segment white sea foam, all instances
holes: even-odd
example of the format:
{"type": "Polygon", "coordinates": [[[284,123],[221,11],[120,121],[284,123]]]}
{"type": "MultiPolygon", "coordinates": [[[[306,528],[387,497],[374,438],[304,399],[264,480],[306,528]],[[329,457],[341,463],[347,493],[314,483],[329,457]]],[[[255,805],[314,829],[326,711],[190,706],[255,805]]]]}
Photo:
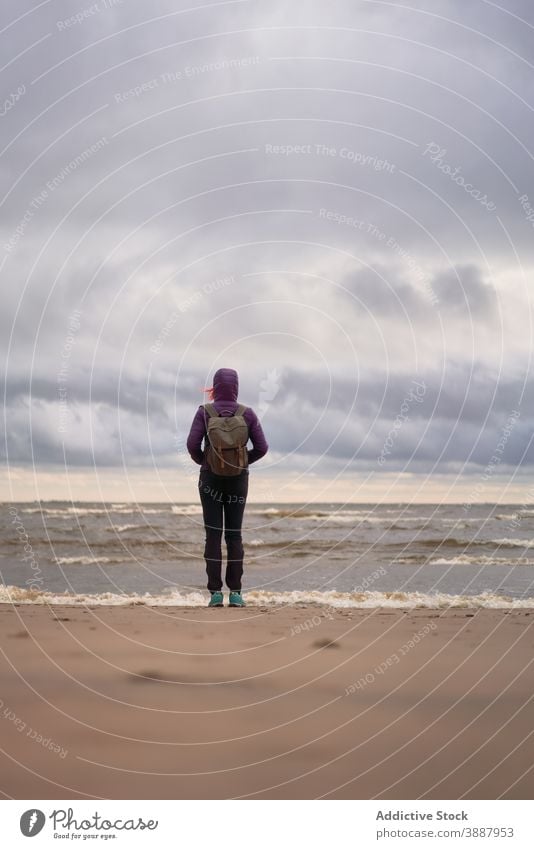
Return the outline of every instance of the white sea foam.
{"type": "Polygon", "coordinates": [[[111,531],[115,531],[119,533],[122,533],[129,530],[142,529],[146,528],[146,525],[136,524],[125,524],[123,525],[116,525],[111,528],[107,530],[111,531]]]}
{"type": "Polygon", "coordinates": [[[534,517],[534,511],[532,510],[520,509],[513,513],[509,513],[497,514],[494,518],[501,520],[513,520],[534,517]]]}
{"type": "MultiPolygon", "coordinates": [[[[332,590],[324,592],[316,591],[296,591],[282,592],[250,591],[245,594],[248,607],[299,605],[303,604],[341,608],[420,608],[437,609],[458,608],[493,608],[497,609],[534,608],[534,598],[515,599],[487,592],[474,596],[459,595],[394,592],[337,592],[332,590]]],[[[0,603],[37,604],[57,604],[83,606],[125,606],[132,605],[194,607],[204,607],[207,602],[207,593],[172,590],[160,595],[142,594],[120,594],[111,592],[91,594],[71,594],[66,591],[60,594],[12,586],[0,586],[0,603]]]]}
{"type": "Polygon", "coordinates": [[[83,507],[53,508],[37,507],[39,508],[25,508],[20,512],[27,513],[41,513],[48,516],[55,517],[65,517],[80,516],[101,515],[105,516],[114,513],[129,514],[137,512],[137,508],[124,505],[122,509],[83,507]]]}
{"type": "Polygon", "coordinates": [[[320,514],[314,514],[313,515],[301,517],[308,521],[314,521],[323,523],[342,524],[354,524],[357,519],[365,520],[365,517],[356,517],[349,513],[333,513],[328,515],[320,514]]]}
{"type": "Polygon", "coordinates": [[[369,515],[367,511],[363,512],[359,510],[331,510],[327,511],[318,509],[311,509],[311,504],[309,509],[296,506],[294,508],[288,507],[274,507],[258,509],[248,509],[248,513],[283,519],[293,519],[313,521],[330,521],[334,520],[349,521],[353,521],[359,518],[365,518],[369,515]]]}
{"type": "Polygon", "coordinates": [[[512,560],[509,558],[500,557],[465,555],[465,554],[450,558],[441,558],[430,560],[428,565],[450,566],[451,565],[478,565],[483,566],[500,565],[510,567],[517,565],[530,566],[534,566],[534,560],[526,558],[515,558],[512,560]]]}
{"type": "Polygon", "coordinates": [[[476,517],[466,518],[462,517],[454,518],[441,518],[437,516],[435,518],[443,524],[450,526],[466,527],[470,525],[474,525],[483,523],[488,521],[488,517],[476,517]]]}
{"type": "Polygon", "coordinates": [[[323,513],[308,514],[310,515],[295,514],[295,518],[310,521],[325,523],[345,525],[350,524],[359,524],[363,523],[384,525],[389,526],[395,520],[378,516],[365,514],[360,512],[345,511],[341,512],[323,513]]]}
{"type": "Polygon", "coordinates": [[[96,557],[98,556],[75,556],[71,557],[59,557],[55,558],[57,565],[85,565],[104,564],[126,562],[124,558],[96,557]]]}
{"type": "Polygon", "coordinates": [[[523,539],[507,538],[503,538],[501,539],[491,540],[491,543],[501,546],[511,547],[530,548],[534,547],[534,540],[523,539]]]}
{"type": "Polygon", "coordinates": [[[249,510],[248,513],[253,513],[273,518],[301,520],[308,522],[326,523],[343,525],[352,524],[364,524],[381,525],[387,528],[395,527],[396,522],[407,523],[406,530],[412,530],[411,525],[431,522],[440,517],[424,516],[400,516],[394,517],[390,515],[386,516],[376,512],[356,510],[309,511],[297,508],[293,509],[268,508],[260,510],[249,510]]]}
{"type": "Polygon", "coordinates": [[[392,560],[392,565],[402,564],[402,565],[406,564],[423,563],[426,559],[424,555],[412,555],[404,557],[399,557],[392,560]]]}
{"type": "Polygon", "coordinates": [[[171,509],[173,514],[180,515],[197,515],[202,514],[202,509],[201,505],[191,504],[186,505],[173,505],[171,509]]]}

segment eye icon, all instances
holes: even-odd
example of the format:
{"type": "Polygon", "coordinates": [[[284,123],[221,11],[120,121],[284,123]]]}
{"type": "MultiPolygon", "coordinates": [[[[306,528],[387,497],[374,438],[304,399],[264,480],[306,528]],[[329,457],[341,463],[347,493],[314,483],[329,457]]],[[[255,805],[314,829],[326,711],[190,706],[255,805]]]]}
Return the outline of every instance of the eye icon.
{"type": "Polygon", "coordinates": [[[42,829],[45,823],[45,816],[43,812],[37,809],[29,809],[23,813],[20,819],[20,828],[23,835],[30,837],[37,835],[42,829]]]}

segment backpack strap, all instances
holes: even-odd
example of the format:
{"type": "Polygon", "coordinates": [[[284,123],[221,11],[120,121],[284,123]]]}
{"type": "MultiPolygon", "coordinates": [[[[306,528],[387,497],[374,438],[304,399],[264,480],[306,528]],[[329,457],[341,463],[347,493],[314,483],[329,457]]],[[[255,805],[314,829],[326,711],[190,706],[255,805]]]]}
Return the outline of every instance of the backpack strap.
{"type": "MultiPolygon", "coordinates": [[[[205,404],[203,406],[205,410],[208,414],[210,416],[218,417],[219,415],[213,403],[205,404]]],[[[242,415],[248,408],[243,404],[239,404],[235,411],[234,415],[242,415]]]]}
{"type": "Polygon", "coordinates": [[[208,414],[211,417],[216,417],[219,415],[213,403],[203,404],[204,409],[208,414]]]}

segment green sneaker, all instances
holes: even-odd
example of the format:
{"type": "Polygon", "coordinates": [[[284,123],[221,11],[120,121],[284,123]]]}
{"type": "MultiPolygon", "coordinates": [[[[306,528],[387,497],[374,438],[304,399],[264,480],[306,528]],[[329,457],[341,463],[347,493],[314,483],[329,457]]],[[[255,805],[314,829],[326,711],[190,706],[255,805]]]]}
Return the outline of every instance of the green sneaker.
{"type": "Polygon", "coordinates": [[[246,606],[245,602],[243,599],[240,591],[231,591],[229,595],[229,607],[242,607],[246,606]]]}
{"type": "Polygon", "coordinates": [[[211,592],[211,597],[208,604],[208,607],[223,607],[223,593],[219,591],[211,592]]]}

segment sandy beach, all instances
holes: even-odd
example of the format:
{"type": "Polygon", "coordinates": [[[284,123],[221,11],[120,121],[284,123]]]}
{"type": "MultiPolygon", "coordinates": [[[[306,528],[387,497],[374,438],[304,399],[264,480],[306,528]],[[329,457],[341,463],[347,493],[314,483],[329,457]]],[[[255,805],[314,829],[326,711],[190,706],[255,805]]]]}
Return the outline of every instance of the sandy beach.
{"type": "Polygon", "coordinates": [[[0,731],[2,752],[1,791],[5,799],[256,798],[529,799],[534,789],[533,692],[534,610],[337,609],[315,606],[250,607],[245,610],[133,606],[1,605],[0,609],[1,663],[0,731]]]}

